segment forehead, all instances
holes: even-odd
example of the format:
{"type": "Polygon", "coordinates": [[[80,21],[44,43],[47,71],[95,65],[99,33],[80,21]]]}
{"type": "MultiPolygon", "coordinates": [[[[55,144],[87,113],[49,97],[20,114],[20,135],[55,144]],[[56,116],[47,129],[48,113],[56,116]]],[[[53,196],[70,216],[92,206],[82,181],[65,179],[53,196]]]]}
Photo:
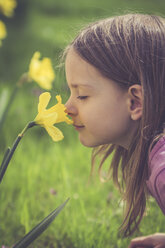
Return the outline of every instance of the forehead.
{"type": "Polygon", "coordinates": [[[99,71],[93,66],[80,57],[74,50],[75,49],[71,48],[66,56],[65,67],[66,76],[68,84],[72,85],[76,87],[77,84],[89,85],[89,83],[96,83],[99,79],[103,77],[99,71]]]}
{"type": "Polygon", "coordinates": [[[67,54],[65,62],[65,68],[67,72],[68,68],[70,70],[71,68],[72,72],[72,74],[75,70],[80,69],[80,66],[84,68],[81,69],[83,69],[88,66],[88,63],[80,57],[80,55],[72,48],[70,48],[67,54]]]}
{"type": "Polygon", "coordinates": [[[84,60],[72,49],[68,52],[66,59],[65,65],[66,77],[68,85],[70,89],[81,88],[89,89],[93,92],[100,93],[98,94],[106,96],[109,98],[111,94],[116,96],[116,97],[120,96],[124,94],[123,89],[120,88],[116,82],[104,76],[93,66],[84,60]]]}

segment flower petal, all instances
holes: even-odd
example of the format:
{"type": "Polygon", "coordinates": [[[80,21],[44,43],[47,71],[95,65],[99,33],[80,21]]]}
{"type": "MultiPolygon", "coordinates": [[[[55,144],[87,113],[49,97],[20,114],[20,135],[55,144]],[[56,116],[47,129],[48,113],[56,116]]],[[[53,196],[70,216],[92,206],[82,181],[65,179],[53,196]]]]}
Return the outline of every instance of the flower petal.
{"type": "Polygon", "coordinates": [[[61,131],[57,128],[53,126],[55,124],[61,122],[65,122],[69,124],[70,124],[74,123],[67,117],[67,113],[64,111],[66,110],[65,106],[61,103],[62,101],[60,96],[56,96],[58,103],[52,107],[48,109],[46,109],[47,106],[51,97],[49,92],[45,92],[40,95],[38,107],[38,113],[35,119],[34,120],[35,123],[45,128],[48,133],[52,138],[54,141],[58,141],[63,139],[64,136],[63,135],[61,131]]]}
{"type": "Polygon", "coordinates": [[[44,125],[49,125],[47,126],[54,125],[56,122],[58,117],[58,113],[57,112],[51,113],[46,114],[46,112],[43,119],[44,125]]]}
{"type": "Polygon", "coordinates": [[[58,119],[57,117],[56,123],[65,122],[68,124],[72,124],[74,122],[69,118],[67,117],[66,108],[64,105],[63,103],[62,105],[62,100],[60,95],[57,95],[56,98],[58,102],[57,104],[52,107],[48,109],[49,113],[56,112],[58,113],[58,119]]]}
{"type": "Polygon", "coordinates": [[[57,128],[53,126],[45,126],[45,128],[46,130],[53,140],[54,141],[59,141],[63,139],[64,137],[61,131],[57,128]]]}
{"type": "Polygon", "coordinates": [[[38,111],[39,113],[44,111],[46,108],[50,100],[51,96],[49,92],[46,92],[42,93],[39,97],[38,111]]]}
{"type": "Polygon", "coordinates": [[[56,98],[58,103],[61,104],[62,104],[62,100],[60,95],[57,95],[56,98]]]}
{"type": "Polygon", "coordinates": [[[73,124],[73,120],[72,120],[66,116],[65,117],[65,122],[68,124],[73,124]]]}
{"type": "Polygon", "coordinates": [[[2,39],[6,38],[7,35],[6,28],[5,24],[1,21],[0,22],[0,39],[2,39]]]}
{"type": "Polygon", "coordinates": [[[0,12],[2,12],[5,16],[10,17],[13,15],[14,10],[17,5],[16,0],[0,0],[0,12]]]}
{"type": "Polygon", "coordinates": [[[29,71],[28,73],[29,77],[37,83],[38,83],[39,86],[47,90],[49,90],[52,88],[52,84],[55,77],[55,75],[51,61],[51,59],[46,57],[41,60],[39,60],[41,55],[39,52],[35,52],[31,60],[29,67],[29,71]]]}

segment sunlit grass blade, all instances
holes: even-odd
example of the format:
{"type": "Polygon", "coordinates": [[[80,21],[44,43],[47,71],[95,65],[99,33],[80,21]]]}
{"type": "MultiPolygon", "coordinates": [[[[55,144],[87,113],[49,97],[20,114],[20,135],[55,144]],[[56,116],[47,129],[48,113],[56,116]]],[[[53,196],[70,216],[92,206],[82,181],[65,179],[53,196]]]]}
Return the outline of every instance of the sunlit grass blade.
{"type": "Polygon", "coordinates": [[[42,234],[56,217],[64,207],[69,200],[69,197],[67,200],[53,211],[42,221],[27,234],[16,244],[13,246],[11,247],[14,248],[25,248],[29,246],[35,239],[42,234]]]}
{"type": "Polygon", "coordinates": [[[12,105],[14,99],[17,93],[18,89],[18,87],[15,87],[12,93],[11,94],[11,95],[7,104],[4,111],[3,111],[0,121],[0,133],[2,130],[3,125],[5,121],[5,120],[10,108],[12,105]]]}

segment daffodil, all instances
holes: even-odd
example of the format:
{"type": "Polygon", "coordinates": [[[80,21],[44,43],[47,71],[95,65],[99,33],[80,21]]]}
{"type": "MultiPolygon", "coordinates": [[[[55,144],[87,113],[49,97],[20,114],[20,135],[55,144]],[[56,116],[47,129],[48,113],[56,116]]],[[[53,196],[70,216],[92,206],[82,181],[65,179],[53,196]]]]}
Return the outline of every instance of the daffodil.
{"type": "Polygon", "coordinates": [[[72,124],[72,120],[68,118],[65,107],[62,103],[61,96],[59,95],[56,96],[56,98],[58,102],[57,104],[48,109],[46,109],[51,97],[50,93],[47,92],[40,94],[38,108],[38,113],[34,121],[36,124],[41,126],[45,128],[48,133],[52,138],[54,141],[58,141],[63,139],[63,137],[64,137],[62,133],[58,128],[53,125],[60,122],[65,122],[68,124],[72,124]]]}
{"type": "Polygon", "coordinates": [[[14,10],[17,5],[17,4],[16,0],[0,0],[0,12],[4,14],[5,16],[10,17],[13,15],[14,10]]]}
{"type": "Polygon", "coordinates": [[[1,21],[0,22],[0,47],[2,43],[1,40],[5,38],[7,35],[5,24],[1,21]]]}
{"type": "Polygon", "coordinates": [[[46,57],[41,60],[39,60],[41,55],[40,52],[35,52],[32,58],[29,66],[29,70],[28,75],[30,79],[36,81],[39,85],[41,87],[44,89],[49,90],[52,88],[52,84],[54,79],[55,79],[55,74],[53,69],[52,64],[50,59],[46,57]]]}
{"type": "Polygon", "coordinates": [[[18,135],[11,148],[8,148],[4,156],[0,165],[0,184],[2,180],[13,155],[17,147],[27,130],[37,125],[39,125],[45,128],[49,135],[51,136],[54,141],[58,141],[63,139],[63,137],[64,137],[62,133],[58,128],[54,127],[54,124],[61,122],[66,122],[67,124],[71,124],[73,123],[71,119],[69,119],[67,115],[65,106],[62,103],[61,96],[57,94],[56,98],[58,102],[57,104],[48,109],[46,109],[51,97],[49,92],[44,92],[46,93],[41,94],[39,98],[38,111],[38,113],[35,119],[27,124],[22,131],[18,135]]]}

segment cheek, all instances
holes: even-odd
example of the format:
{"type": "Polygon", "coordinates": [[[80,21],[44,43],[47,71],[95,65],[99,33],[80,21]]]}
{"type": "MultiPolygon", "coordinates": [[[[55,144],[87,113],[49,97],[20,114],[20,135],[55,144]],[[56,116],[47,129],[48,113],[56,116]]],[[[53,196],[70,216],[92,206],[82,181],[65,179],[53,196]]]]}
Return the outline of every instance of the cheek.
{"type": "Polygon", "coordinates": [[[94,112],[88,111],[86,113],[86,119],[84,114],[84,119],[85,123],[84,123],[89,131],[94,134],[95,133],[102,135],[106,136],[108,132],[109,133],[121,133],[125,131],[128,127],[130,118],[126,111],[123,110],[125,109],[114,108],[110,108],[106,110],[105,108],[103,109],[99,108],[101,109],[97,109],[97,111],[92,111],[94,112]]]}
{"type": "Polygon", "coordinates": [[[113,100],[113,96],[110,100],[108,97],[103,97],[100,99],[95,99],[95,101],[91,102],[86,102],[89,104],[82,105],[79,109],[79,116],[82,122],[90,131],[101,130],[103,129],[108,130],[112,127],[123,125],[128,118],[128,113],[127,108],[123,101],[122,101],[116,97],[113,100]],[[109,100],[107,101],[108,98],[109,100]]]}
{"type": "Polygon", "coordinates": [[[89,108],[86,111],[81,113],[81,121],[82,119],[84,126],[85,124],[86,130],[87,130],[92,134],[96,134],[96,132],[98,136],[100,134],[104,131],[103,130],[105,131],[109,125],[110,118],[106,119],[107,113],[103,110],[97,109],[97,110],[95,109],[92,111],[91,112],[89,108]]]}

